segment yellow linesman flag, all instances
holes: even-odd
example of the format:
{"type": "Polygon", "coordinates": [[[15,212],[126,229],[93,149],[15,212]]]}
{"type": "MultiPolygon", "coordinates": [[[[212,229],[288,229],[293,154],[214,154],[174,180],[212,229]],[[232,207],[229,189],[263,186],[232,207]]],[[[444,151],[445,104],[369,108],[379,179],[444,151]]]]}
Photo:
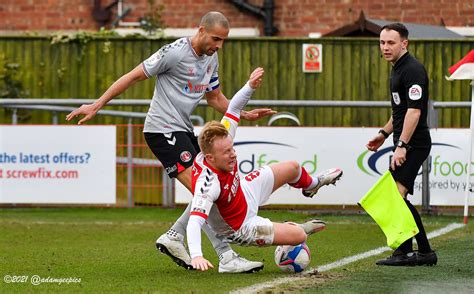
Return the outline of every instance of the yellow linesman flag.
{"type": "Polygon", "coordinates": [[[419,231],[414,219],[404,200],[400,194],[391,173],[387,171],[358,203],[375,221],[383,231],[387,239],[387,245],[393,249],[398,248],[403,242],[416,235],[419,231]]]}

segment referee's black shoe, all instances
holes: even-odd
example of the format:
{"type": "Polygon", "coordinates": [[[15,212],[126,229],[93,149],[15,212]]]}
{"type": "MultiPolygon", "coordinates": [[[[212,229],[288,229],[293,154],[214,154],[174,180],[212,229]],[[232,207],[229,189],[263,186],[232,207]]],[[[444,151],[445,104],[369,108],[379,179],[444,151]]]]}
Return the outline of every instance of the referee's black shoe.
{"type": "Polygon", "coordinates": [[[417,261],[418,262],[416,253],[412,252],[406,254],[401,252],[395,251],[392,255],[385,259],[380,260],[376,262],[376,265],[393,266],[413,266],[417,265],[417,261]]]}
{"type": "Polygon", "coordinates": [[[437,256],[435,252],[436,251],[432,251],[428,253],[424,253],[418,252],[416,253],[417,265],[423,265],[432,266],[437,264],[437,256]]]}

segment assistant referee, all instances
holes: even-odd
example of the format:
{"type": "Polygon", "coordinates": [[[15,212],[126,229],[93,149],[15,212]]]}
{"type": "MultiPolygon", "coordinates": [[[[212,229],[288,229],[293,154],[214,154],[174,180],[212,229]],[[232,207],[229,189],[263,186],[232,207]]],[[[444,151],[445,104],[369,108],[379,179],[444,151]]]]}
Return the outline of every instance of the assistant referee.
{"type": "Polygon", "coordinates": [[[376,151],[393,132],[394,152],[390,165],[390,170],[399,190],[412,214],[420,232],[415,236],[418,246],[418,251],[414,253],[412,237],[402,244],[388,258],[377,261],[376,265],[402,266],[425,265],[435,265],[437,261],[437,255],[431,248],[419,214],[416,209],[407,199],[407,194],[413,194],[414,181],[422,164],[429,155],[432,143],[427,122],[427,117],[429,93],[428,88],[429,80],[426,70],[423,65],[407,51],[409,31],[402,23],[394,23],[383,26],[380,35],[380,47],[383,58],[392,64],[392,69],[390,79],[390,84],[392,115],[390,119],[377,135],[368,142],[366,146],[370,151],[376,151]]]}

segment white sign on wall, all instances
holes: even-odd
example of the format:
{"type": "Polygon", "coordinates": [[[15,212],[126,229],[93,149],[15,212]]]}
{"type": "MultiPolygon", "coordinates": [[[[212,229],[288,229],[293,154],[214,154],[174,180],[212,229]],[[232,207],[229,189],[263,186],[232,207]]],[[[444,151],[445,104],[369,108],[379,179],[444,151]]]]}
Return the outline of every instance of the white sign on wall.
{"type": "Polygon", "coordinates": [[[114,204],[116,200],[116,126],[46,126],[0,126],[0,203],[15,203],[22,204],[33,203],[56,204],[114,204]]]}
{"type": "MultiPolygon", "coordinates": [[[[365,144],[378,133],[378,128],[336,128],[278,127],[240,127],[237,131],[235,146],[239,163],[239,169],[241,173],[247,173],[264,165],[279,161],[290,160],[295,160],[305,167],[310,174],[314,175],[328,168],[339,167],[343,169],[344,175],[336,186],[323,187],[313,199],[309,199],[302,196],[300,191],[287,185],[279,189],[272,195],[268,204],[301,204],[356,205],[357,203],[388,168],[393,146],[392,136],[385,143],[376,153],[367,151],[365,144]]],[[[431,205],[464,205],[464,191],[467,169],[468,129],[439,129],[431,131],[433,146],[431,150],[430,179],[431,205]]],[[[177,181],[176,203],[188,203],[191,199],[191,194],[177,181]]],[[[414,195],[408,198],[415,204],[421,204],[421,171],[415,182],[414,195]]]]}

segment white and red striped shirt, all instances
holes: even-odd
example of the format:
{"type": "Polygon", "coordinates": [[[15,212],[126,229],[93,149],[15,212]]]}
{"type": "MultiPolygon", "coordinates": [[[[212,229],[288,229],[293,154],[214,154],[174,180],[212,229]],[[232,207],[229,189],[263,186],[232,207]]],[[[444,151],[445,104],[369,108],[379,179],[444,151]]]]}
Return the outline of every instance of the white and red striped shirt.
{"type": "MultiPolygon", "coordinates": [[[[215,233],[226,235],[229,231],[237,231],[242,225],[246,217],[248,205],[240,185],[240,179],[238,171],[238,163],[235,164],[232,172],[225,172],[219,171],[212,167],[206,162],[204,154],[200,153],[196,157],[192,169],[192,188],[193,198],[191,206],[190,218],[188,223],[187,230],[188,247],[192,258],[202,256],[201,245],[201,236],[200,231],[202,226],[209,216],[212,207],[215,204],[225,224],[217,224],[210,223],[211,227],[218,232],[215,233]]],[[[226,113],[221,122],[227,129],[231,137],[234,138],[240,117],[240,113],[247,103],[254,91],[247,83],[243,88],[236,93],[230,102],[226,113]]]]}
{"type": "Polygon", "coordinates": [[[228,225],[235,231],[239,229],[245,219],[247,211],[247,202],[241,188],[237,162],[232,172],[221,172],[208,165],[202,153],[199,153],[195,159],[192,171],[192,192],[194,196],[198,201],[193,200],[193,205],[191,209],[191,215],[197,215],[207,219],[210,211],[206,202],[212,201],[217,207],[220,214],[228,225]]]}

